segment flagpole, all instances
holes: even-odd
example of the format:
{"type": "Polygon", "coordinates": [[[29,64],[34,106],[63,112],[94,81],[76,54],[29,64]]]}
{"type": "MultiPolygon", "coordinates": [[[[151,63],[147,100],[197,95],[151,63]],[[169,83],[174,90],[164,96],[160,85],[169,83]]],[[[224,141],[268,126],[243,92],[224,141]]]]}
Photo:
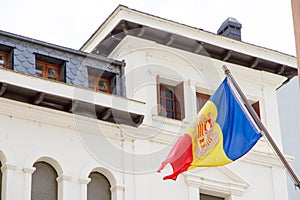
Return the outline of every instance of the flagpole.
{"type": "Polygon", "coordinates": [[[235,80],[232,75],[230,71],[225,64],[224,66],[223,64],[223,69],[225,73],[225,74],[229,79],[239,95],[243,101],[245,106],[249,112],[256,124],[260,129],[263,133],[263,134],[270,144],[278,157],[293,180],[294,181],[294,185],[300,189],[300,182],[297,176],[285,158],[283,154],[278,147],[268,131],[254,110],[244,94],[235,80]]]}

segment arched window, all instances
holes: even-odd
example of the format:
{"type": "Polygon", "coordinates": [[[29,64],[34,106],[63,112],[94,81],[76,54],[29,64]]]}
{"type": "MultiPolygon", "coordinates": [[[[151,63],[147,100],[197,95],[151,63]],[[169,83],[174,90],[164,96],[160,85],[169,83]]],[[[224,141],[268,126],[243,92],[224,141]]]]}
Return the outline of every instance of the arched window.
{"type": "Polygon", "coordinates": [[[37,162],[33,165],[36,169],[32,175],[32,185],[31,196],[31,200],[57,200],[57,183],[56,179],[57,177],[57,173],[53,167],[45,162],[37,162]]]}
{"type": "Polygon", "coordinates": [[[0,160],[0,199],[2,199],[2,169],[1,171],[2,166],[2,162],[0,160]]]}
{"type": "Polygon", "coordinates": [[[110,187],[111,187],[110,183],[106,177],[100,173],[96,172],[92,172],[89,176],[89,177],[91,180],[89,184],[87,186],[87,200],[111,200],[111,194],[110,187]]]}

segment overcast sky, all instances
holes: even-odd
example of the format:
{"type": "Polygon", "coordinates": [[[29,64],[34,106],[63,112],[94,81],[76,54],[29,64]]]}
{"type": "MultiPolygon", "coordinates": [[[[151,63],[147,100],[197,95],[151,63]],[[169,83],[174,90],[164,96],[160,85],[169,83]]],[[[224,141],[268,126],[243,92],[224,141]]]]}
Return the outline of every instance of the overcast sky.
{"type": "Polygon", "coordinates": [[[288,54],[295,55],[295,49],[291,9],[290,0],[215,0],[105,0],[10,0],[1,2],[2,8],[0,14],[0,30],[6,31],[36,39],[76,49],[79,49],[83,44],[119,4],[151,14],[199,28],[215,33],[224,20],[228,17],[235,17],[242,25],[242,40],[249,43],[279,51],[288,54]]]}

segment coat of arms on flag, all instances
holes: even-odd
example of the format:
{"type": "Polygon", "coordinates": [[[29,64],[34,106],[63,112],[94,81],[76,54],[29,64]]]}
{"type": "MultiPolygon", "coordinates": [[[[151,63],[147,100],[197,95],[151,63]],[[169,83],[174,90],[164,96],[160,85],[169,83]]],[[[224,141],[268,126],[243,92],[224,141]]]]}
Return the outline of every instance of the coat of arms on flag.
{"type": "Polygon", "coordinates": [[[228,83],[228,79],[226,77],[222,83],[208,101],[199,112],[195,119],[182,136],[178,140],[171,150],[165,161],[162,164],[158,171],[162,170],[166,164],[171,163],[174,173],[163,178],[175,180],[180,173],[198,167],[220,166],[228,164],[244,155],[254,146],[261,136],[257,129],[253,125],[249,118],[240,104],[228,83]]]}

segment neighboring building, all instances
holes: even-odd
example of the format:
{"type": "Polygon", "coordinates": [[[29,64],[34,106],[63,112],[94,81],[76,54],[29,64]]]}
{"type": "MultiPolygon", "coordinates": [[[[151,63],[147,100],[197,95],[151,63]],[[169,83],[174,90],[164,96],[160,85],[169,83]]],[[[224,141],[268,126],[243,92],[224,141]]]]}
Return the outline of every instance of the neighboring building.
{"type": "MultiPolygon", "coordinates": [[[[300,70],[300,2],[297,0],[291,0],[292,13],[293,17],[293,24],[294,30],[295,42],[296,50],[297,60],[298,70],[300,70]]],[[[298,80],[300,80],[300,73],[298,73],[298,80]]],[[[300,86],[300,81],[299,84],[300,86]]]]}
{"type": "MultiPolygon", "coordinates": [[[[281,129],[283,137],[283,142],[284,152],[289,155],[291,155],[296,158],[291,165],[299,179],[300,173],[300,161],[299,159],[300,155],[298,150],[299,146],[300,136],[299,132],[300,124],[300,116],[299,118],[300,109],[299,105],[300,97],[299,89],[300,85],[300,73],[298,73],[298,77],[296,77],[292,80],[284,87],[278,90],[278,96],[279,110],[281,129]]],[[[300,1],[296,0],[291,0],[291,4],[293,17],[293,22],[295,41],[297,60],[298,72],[300,68],[300,1]]],[[[300,195],[299,188],[295,187],[290,177],[287,177],[288,181],[288,187],[289,197],[291,200],[295,200],[300,199],[300,195]]]]}
{"type": "MultiPolygon", "coordinates": [[[[282,141],[285,154],[293,156],[294,160],[291,165],[299,179],[300,171],[300,162],[299,157],[300,155],[298,149],[299,147],[300,135],[298,130],[300,130],[300,119],[299,115],[300,111],[300,107],[298,105],[300,98],[299,85],[299,81],[297,77],[295,77],[285,86],[279,89],[277,93],[278,98],[279,112],[279,116],[281,128],[282,136],[282,141]]],[[[291,180],[291,177],[287,177],[288,182],[289,200],[295,200],[300,199],[300,194],[299,189],[296,188],[291,180]]]]}
{"type": "Polygon", "coordinates": [[[286,177],[284,169],[263,137],[246,156],[228,166],[209,168],[198,168],[180,175],[176,182],[162,180],[163,175],[171,172],[169,167],[160,174],[155,172],[178,137],[188,125],[201,107],[222,81],[224,74],[221,68],[224,63],[228,66],[256,111],[280,147],[281,141],[276,90],[296,75],[296,59],[291,56],[240,41],[241,24],[233,18],[228,18],[222,25],[218,35],[124,7],[120,5],[78,51],[0,31],[0,87],[0,119],[2,128],[0,132],[0,155],[2,170],[2,199],[34,199],[84,200],[97,199],[128,200],[167,199],[208,200],[288,199],[286,177]]]}

